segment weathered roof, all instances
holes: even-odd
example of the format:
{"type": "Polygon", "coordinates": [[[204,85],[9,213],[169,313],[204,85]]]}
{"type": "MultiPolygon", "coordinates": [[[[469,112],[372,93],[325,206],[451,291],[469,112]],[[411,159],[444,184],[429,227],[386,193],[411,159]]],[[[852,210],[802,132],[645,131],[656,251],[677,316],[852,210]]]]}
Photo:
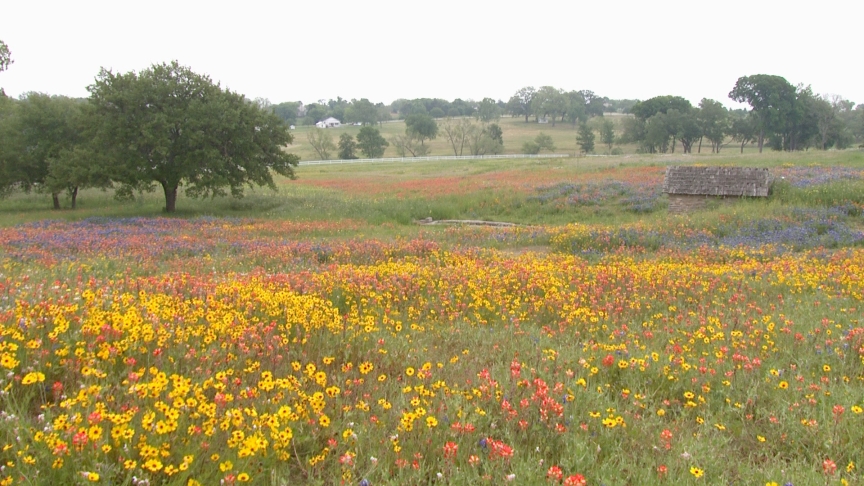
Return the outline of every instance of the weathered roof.
{"type": "Polygon", "coordinates": [[[729,167],[667,166],[663,189],[664,193],[673,194],[696,195],[730,196],[767,197],[773,179],[767,168],[729,167]]]}

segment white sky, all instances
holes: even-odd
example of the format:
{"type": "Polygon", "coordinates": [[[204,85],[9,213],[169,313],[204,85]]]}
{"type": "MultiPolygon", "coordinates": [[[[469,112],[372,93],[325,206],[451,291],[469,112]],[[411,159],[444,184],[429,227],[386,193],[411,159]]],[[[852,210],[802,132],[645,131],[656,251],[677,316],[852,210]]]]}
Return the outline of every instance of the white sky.
{"type": "Polygon", "coordinates": [[[645,99],[659,95],[680,95],[696,103],[705,96],[732,105],[727,95],[740,75],[777,74],[794,83],[811,84],[814,92],[838,94],[864,104],[864,84],[862,80],[860,19],[864,17],[864,3],[859,0],[807,2],[763,0],[539,1],[522,2],[459,0],[426,1],[332,0],[205,2],[151,0],[147,2],[8,0],[0,10],[0,37],[10,48],[15,63],[0,75],[0,84],[11,97],[30,91],[82,97],[102,66],[122,73],[173,59],[250,98],[265,97],[273,102],[363,97],[388,104],[396,98],[507,99],[522,86],[589,89],[604,97],[645,99]]]}

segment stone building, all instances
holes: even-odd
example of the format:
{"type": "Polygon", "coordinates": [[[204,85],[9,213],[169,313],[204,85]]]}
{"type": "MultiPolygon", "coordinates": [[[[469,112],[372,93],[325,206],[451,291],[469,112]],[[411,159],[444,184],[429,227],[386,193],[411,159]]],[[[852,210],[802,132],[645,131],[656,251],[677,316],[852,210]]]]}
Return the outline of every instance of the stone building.
{"type": "Polygon", "coordinates": [[[737,199],[745,197],[768,197],[773,179],[767,168],[731,167],[668,166],[666,170],[663,188],[663,192],[668,195],[670,213],[684,213],[704,208],[709,201],[737,199]]]}

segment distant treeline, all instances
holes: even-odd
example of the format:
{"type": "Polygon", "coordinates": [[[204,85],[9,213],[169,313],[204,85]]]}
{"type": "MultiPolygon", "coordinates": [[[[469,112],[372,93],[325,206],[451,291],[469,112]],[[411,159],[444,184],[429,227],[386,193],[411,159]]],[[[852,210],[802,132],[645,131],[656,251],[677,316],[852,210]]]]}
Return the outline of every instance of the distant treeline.
{"type": "Polygon", "coordinates": [[[434,118],[459,117],[473,116],[482,119],[493,119],[506,114],[518,117],[533,117],[537,120],[543,118],[554,124],[557,118],[575,123],[580,120],[605,113],[627,113],[638,100],[614,100],[596,95],[590,90],[566,91],[547,86],[536,90],[532,87],[522,88],[507,101],[485,98],[479,101],[456,99],[452,101],[436,98],[398,99],[389,104],[371,102],[366,98],[347,100],[340,98],[306,104],[299,101],[273,104],[267,99],[259,98],[255,100],[260,106],[268,108],[290,125],[312,125],[331,116],[343,123],[357,123],[368,125],[396,119],[404,119],[413,114],[427,114],[434,118]]]}
{"type": "Polygon", "coordinates": [[[485,98],[479,101],[456,99],[452,101],[436,98],[398,99],[387,105],[363,99],[349,101],[341,98],[304,105],[300,102],[288,102],[272,105],[266,99],[255,100],[259,105],[272,109],[275,114],[290,124],[312,125],[328,117],[334,117],[345,123],[373,124],[394,119],[405,119],[413,115],[428,115],[435,119],[472,116],[483,121],[493,120],[504,114],[544,123],[568,122],[575,125],[606,113],[632,114],[619,129],[618,142],[639,144],[639,151],[650,153],[674,152],[679,142],[684,152],[701,151],[703,144],[710,145],[712,152],[717,152],[729,138],[741,144],[741,151],[747,143],[757,143],[761,152],[765,144],[774,150],[841,149],[864,143],[864,103],[859,105],[838,95],[818,95],[808,86],[794,86],[781,76],[760,75],[740,77],[729,95],[730,99],[750,105],[751,109],[728,110],[720,101],[704,98],[695,106],[681,96],[667,95],[644,100],[613,100],[588,90],[568,91],[549,86],[520,88],[508,101],[485,98]]]}
{"type": "Polygon", "coordinates": [[[624,120],[621,141],[625,143],[638,143],[643,153],[674,152],[679,141],[685,154],[693,151],[694,146],[701,152],[703,142],[711,143],[712,151],[719,151],[727,137],[740,143],[742,152],[745,143],[756,142],[761,152],[766,144],[774,150],[794,151],[815,148],[825,150],[831,148],[843,149],[864,141],[864,107],[837,95],[815,95],[809,86],[794,86],[781,76],[765,75],[754,75],[739,78],[729,95],[732,100],[751,105],[751,110],[728,110],[719,101],[703,98],[697,107],[685,99],[677,96],[660,96],[636,103],[629,111],[635,116],[624,120]]]}

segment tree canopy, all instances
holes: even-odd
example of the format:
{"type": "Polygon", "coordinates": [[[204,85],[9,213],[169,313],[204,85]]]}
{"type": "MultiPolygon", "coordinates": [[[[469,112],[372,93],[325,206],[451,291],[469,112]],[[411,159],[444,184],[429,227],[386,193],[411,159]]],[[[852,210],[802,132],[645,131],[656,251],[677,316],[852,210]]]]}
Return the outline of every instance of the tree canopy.
{"type": "Polygon", "coordinates": [[[175,211],[178,186],[184,185],[186,194],[192,197],[225,195],[227,187],[233,196],[242,197],[244,185],[266,185],[275,189],[271,170],[290,178],[295,178],[293,168],[300,159],[282,149],[293,140],[284,123],[274,113],[264,111],[241,95],[222,88],[208,78],[174,62],[158,64],[139,72],[117,74],[102,68],[93,85],[88,87],[91,102],[100,122],[98,135],[109,154],[109,171],[111,178],[121,184],[117,194],[130,197],[133,190],[152,190],[155,183],[162,186],[165,196],[167,213],[175,211]]]}
{"type": "Polygon", "coordinates": [[[353,136],[347,133],[344,133],[340,135],[338,146],[339,151],[338,153],[339,159],[345,160],[358,158],[356,157],[355,152],[357,148],[357,144],[353,136]]]}
{"type": "Polygon", "coordinates": [[[586,154],[592,153],[594,150],[594,146],[595,136],[594,132],[588,123],[583,122],[579,124],[577,136],[577,142],[582,152],[586,154]]]}
{"type": "Polygon", "coordinates": [[[642,120],[646,120],[657,113],[661,113],[665,114],[671,109],[675,109],[681,112],[688,112],[692,107],[691,103],[682,97],[678,96],[670,96],[658,96],[644,101],[636,102],[630,110],[633,115],[642,120]]]}
{"type": "Polygon", "coordinates": [[[438,131],[438,126],[436,121],[430,115],[423,113],[415,113],[407,117],[405,121],[406,127],[406,135],[419,140],[422,146],[425,140],[436,138],[438,131]]]}
{"type": "Polygon", "coordinates": [[[782,76],[760,74],[740,77],[728,97],[736,101],[748,103],[759,122],[759,133],[758,140],[760,153],[762,151],[765,135],[784,131],[784,127],[794,115],[797,95],[795,87],[782,76]]]}
{"type": "Polygon", "coordinates": [[[0,72],[5,70],[14,62],[11,57],[11,53],[7,45],[4,41],[0,40],[0,72]]]}
{"type": "Polygon", "coordinates": [[[85,102],[64,97],[31,92],[15,103],[7,103],[6,116],[0,114],[0,145],[5,146],[0,156],[0,186],[5,194],[14,188],[28,192],[35,189],[52,195],[54,209],[60,209],[59,193],[68,191],[74,208],[79,187],[107,187],[110,183],[98,156],[90,145],[92,119],[89,118],[90,108],[85,102]]]}
{"type": "Polygon", "coordinates": [[[389,145],[389,143],[380,133],[378,129],[368,126],[363,126],[360,130],[357,136],[357,146],[362,153],[368,158],[379,158],[383,156],[386,149],[389,145]]]}

